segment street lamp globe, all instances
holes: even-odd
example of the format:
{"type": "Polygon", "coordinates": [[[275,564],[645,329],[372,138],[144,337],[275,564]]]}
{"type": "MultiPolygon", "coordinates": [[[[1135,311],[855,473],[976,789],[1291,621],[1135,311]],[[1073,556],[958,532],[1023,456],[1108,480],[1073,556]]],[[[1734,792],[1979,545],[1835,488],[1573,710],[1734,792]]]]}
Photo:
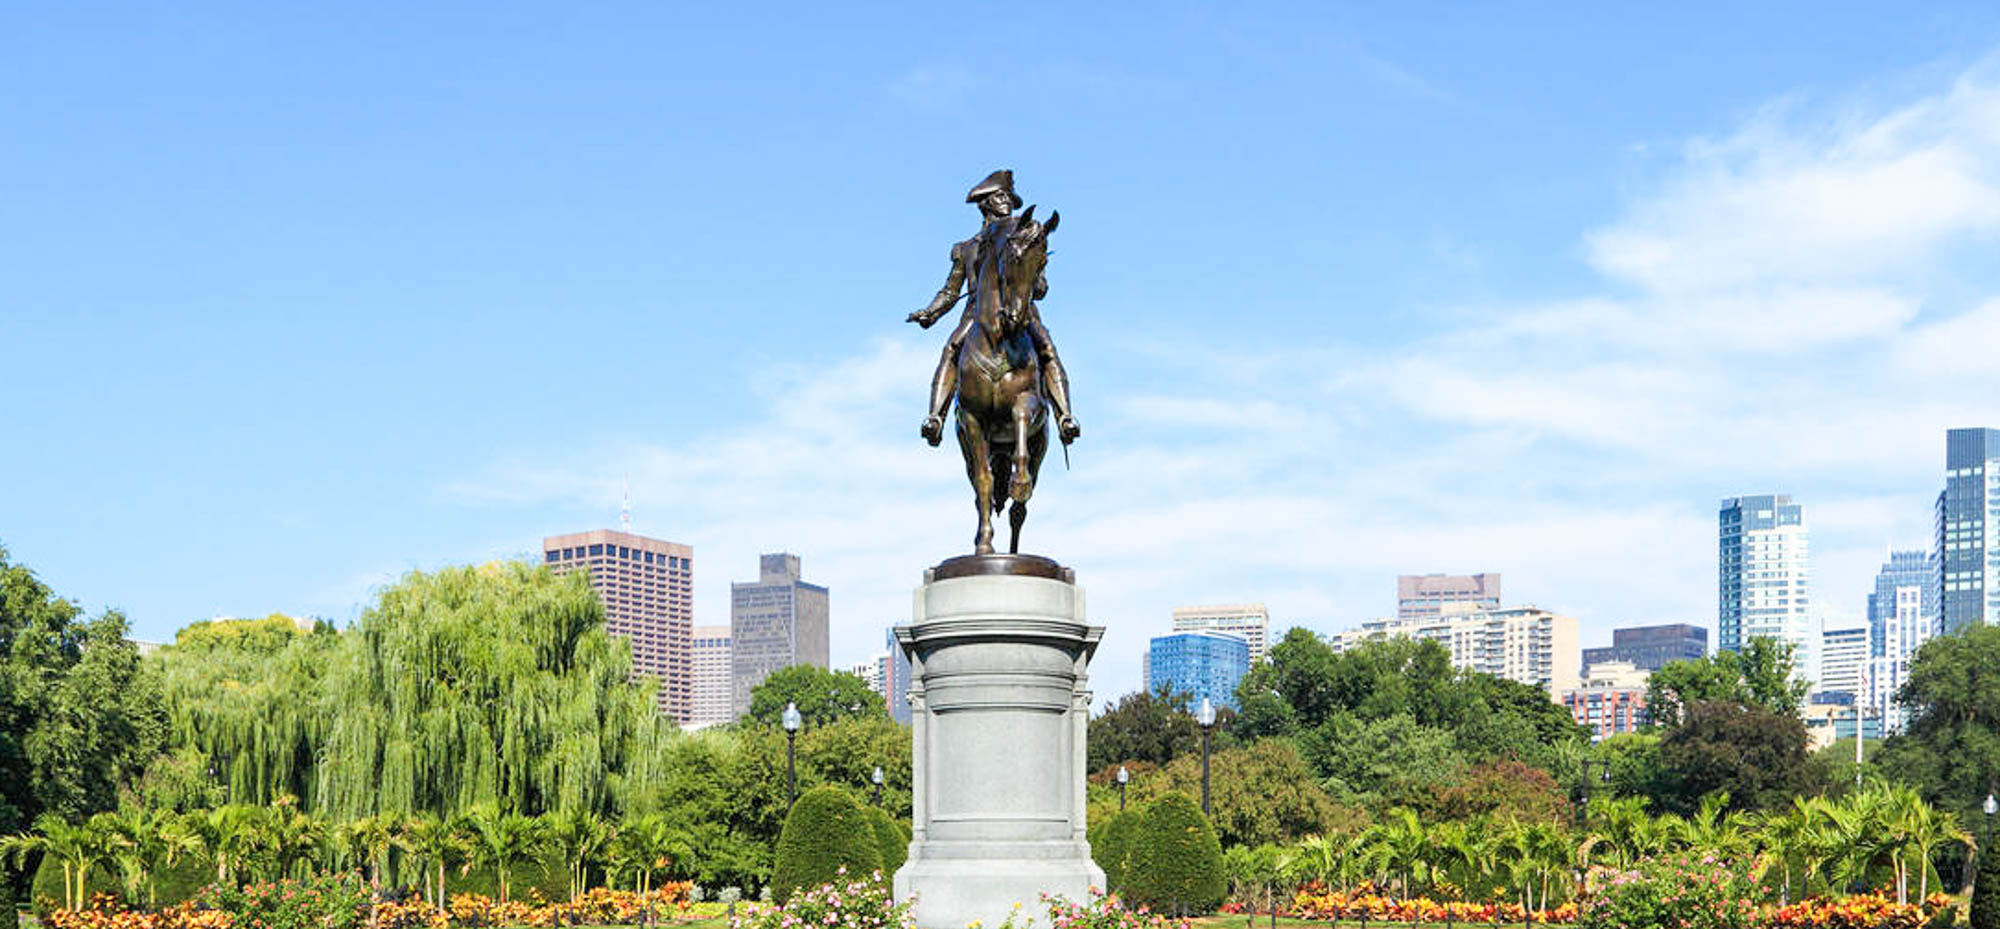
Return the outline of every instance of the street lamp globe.
{"type": "Polygon", "coordinates": [[[885,779],[883,768],[878,765],[874,767],[872,774],[872,783],[879,786],[883,784],[885,779]]]}
{"type": "Polygon", "coordinates": [[[1200,705],[1197,717],[1197,721],[1204,729],[1212,727],[1216,720],[1216,714],[1213,706],[1209,698],[1204,697],[1200,705]]]}
{"type": "Polygon", "coordinates": [[[1116,780],[1121,786],[1127,784],[1130,778],[1129,772],[1125,766],[1121,765],[1116,773],[1116,780]]]}
{"type": "Polygon", "coordinates": [[[1995,796],[1990,792],[1983,803],[1983,810],[1986,815],[1991,816],[2000,813],[2000,802],[1996,802],[1995,796]]]}
{"type": "Polygon", "coordinates": [[[781,718],[783,728],[789,733],[797,732],[802,726],[802,717],[794,702],[788,702],[781,718]]]}

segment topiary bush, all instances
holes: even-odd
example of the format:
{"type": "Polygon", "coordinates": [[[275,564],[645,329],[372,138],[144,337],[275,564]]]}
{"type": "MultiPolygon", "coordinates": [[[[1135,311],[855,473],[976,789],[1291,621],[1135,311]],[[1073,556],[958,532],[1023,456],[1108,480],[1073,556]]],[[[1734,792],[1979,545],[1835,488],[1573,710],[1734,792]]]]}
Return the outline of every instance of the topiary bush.
{"type": "Polygon", "coordinates": [[[2000,929],[2000,855],[1989,849],[1981,849],[1971,901],[1969,926],[1973,929],[2000,929]]]}
{"type": "Polygon", "coordinates": [[[865,807],[881,858],[881,868],[885,877],[891,877],[906,862],[908,841],[897,824],[883,808],[872,806],[865,807]]]}
{"type": "Polygon", "coordinates": [[[862,878],[882,867],[882,854],[866,811],[850,794],[833,786],[821,786],[802,793],[785,820],[776,850],[770,888],[778,903],[787,902],[794,891],[813,888],[835,881],[842,866],[852,880],[862,878]]]}
{"type": "Polygon", "coordinates": [[[1134,905],[1148,906],[1156,912],[1183,915],[1209,914],[1222,903],[1228,891],[1220,844],[1213,826],[1194,800],[1178,792],[1169,792],[1148,805],[1131,837],[1122,873],[1126,894],[1134,905]]]}
{"type": "Polygon", "coordinates": [[[1142,811],[1136,808],[1117,813],[1088,837],[1093,859],[1106,874],[1106,890],[1115,893],[1123,893],[1125,888],[1125,874],[1132,836],[1140,825],[1142,811]]]}

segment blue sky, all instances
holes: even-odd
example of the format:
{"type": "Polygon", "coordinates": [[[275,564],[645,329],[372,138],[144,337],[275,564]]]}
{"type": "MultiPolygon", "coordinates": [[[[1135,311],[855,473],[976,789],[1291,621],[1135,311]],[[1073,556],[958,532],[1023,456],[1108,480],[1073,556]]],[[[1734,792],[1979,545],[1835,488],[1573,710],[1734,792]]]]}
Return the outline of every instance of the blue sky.
{"type": "Polygon", "coordinates": [[[1297,5],[792,6],[352,4],[329,7],[22,4],[0,30],[0,148],[0,544],[86,608],[121,607],[146,639],[206,617],[283,611],[348,621],[402,571],[530,553],[544,534],[613,525],[628,474],[638,530],[695,546],[697,622],[727,622],[728,582],[753,576],[757,552],[790,549],[832,594],[836,663],[862,660],[907,609],[921,566],[967,548],[973,513],[956,454],[914,436],[941,336],[901,322],[943,279],[949,245],[977,226],[963,190],[995,167],[1013,167],[1026,199],[1063,212],[1043,311],[1070,368],[1084,434],[1071,471],[1045,470],[1027,546],[1075,566],[1108,633],[1096,675],[1100,697],[1137,686],[1140,650],[1178,604],[1264,600],[1278,623],[1331,631],[1392,611],[1395,573],[1501,571],[1508,597],[1579,615],[1588,645],[1626,622],[1713,621],[1713,512],[1729,494],[1792,492],[1813,526],[1818,607],[1832,625],[1853,623],[1885,549],[1925,544],[1947,427],[1999,424],[2000,11],[1989,3],[1866,12],[1815,4],[1617,9],[1297,5]]]}

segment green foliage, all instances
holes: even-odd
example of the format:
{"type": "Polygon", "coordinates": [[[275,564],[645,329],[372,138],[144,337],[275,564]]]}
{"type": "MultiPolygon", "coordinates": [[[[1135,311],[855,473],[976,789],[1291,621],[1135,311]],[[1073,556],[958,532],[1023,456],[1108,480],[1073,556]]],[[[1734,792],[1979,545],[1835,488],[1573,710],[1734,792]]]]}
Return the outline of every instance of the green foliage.
{"type": "Polygon", "coordinates": [[[1087,739],[1087,770],[1100,771],[1122,764],[1142,763],[1162,766],[1177,757],[1199,751],[1200,727],[1189,710],[1190,696],[1163,685],[1153,693],[1137,692],[1125,695],[1103,713],[1089,721],[1087,739]]]}
{"type": "MultiPolygon", "coordinates": [[[[1214,825],[1223,845],[1257,845],[1289,841],[1326,830],[1345,814],[1320,786],[1313,770],[1289,739],[1263,739],[1246,746],[1214,751],[1211,760],[1211,804],[1214,825]]],[[[1176,759],[1157,775],[1134,780],[1131,799],[1146,800],[1171,791],[1197,796],[1200,791],[1200,759],[1198,753],[1176,759]]]]}
{"type": "Polygon", "coordinates": [[[1223,902],[1227,889],[1220,844],[1213,829],[1195,801],[1183,794],[1169,793],[1149,803],[1133,836],[1123,877],[1131,901],[1161,913],[1208,914],[1223,902]]]}
{"type": "Polygon", "coordinates": [[[601,608],[582,574],[559,576],[540,566],[508,562],[411,574],[385,592],[351,629],[337,634],[323,625],[302,634],[285,618],[194,625],[160,656],[176,744],[219,772],[236,800],[262,804],[290,793],[306,808],[342,820],[368,815],[425,812],[454,818],[481,804],[527,814],[560,808],[612,813],[626,805],[628,786],[649,782],[658,721],[645,688],[630,683],[629,647],[604,633],[601,608]]]}
{"type": "Polygon", "coordinates": [[[779,906],[759,906],[733,925],[737,929],[792,929],[797,926],[817,929],[914,929],[915,922],[910,901],[893,899],[889,876],[855,875],[850,873],[835,883],[817,885],[803,890],[779,906]]]}
{"type": "Polygon", "coordinates": [[[1450,731],[1420,724],[1406,713],[1365,721],[1344,711],[1300,738],[1303,752],[1323,779],[1328,792],[1337,802],[1377,809],[1419,803],[1445,784],[1458,780],[1468,763],[1455,749],[1450,731]]]}
{"type": "Polygon", "coordinates": [[[891,878],[906,861],[909,841],[897,824],[883,808],[870,805],[864,808],[879,851],[883,873],[891,878]]]}
{"type": "Polygon", "coordinates": [[[1887,740],[1875,758],[1880,768],[1892,778],[1914,785],[1927,800],[1957,815],[1962,823],[1980,821],[1983,798],[1996,789],[1996,772],[2000,772],[2000,626],[1979,625],[1925,642],[1913,660],[1908,680],[1897,699],[1915,712],[1904,734],[1887,740]]]}
{"type": "Polygon", "coordinates": [[[1544,770],[1516,761],[1496,761],[1473,766],[1462,780],[1445,786],[1437,791],[1431,810],[1437,817],[1447,820],[1489,819],[1499,821],[1567,823],[1573,815],[1570,802],[1552,776],[1544,770]]]}
{"type": "Polygon", "coordinates": [[[1772,809],[1789,803],[1794,797],[1818,793],[1825,785],[1824,768],[1807,750],[1808,735],[1800,718],[1753,705],[1729,702],[1699,702],[1686,706],[1679,724],[1670,729],[1660,742],[1661,790],[1655,801],[1668,810],[1685,813],[1697,808],[1704,797],[1726,793],[1734,810],[1772,809]]]}
{"type": "Polygon", "coordinates": [[[127,638],[127,620],[114,610],[86,620],[77,605],[58,597],[26,567],[10,563],[5,549],[0,547],[0,835],[17,833],[45,812],[73,819],[116,807],[118,789],[136,777],[164,743],[165,733],[158,682],[127,638]]]}
{"type": "Polygon", "coordinates": [[[843,867],[849,875],[868,875],[882,867],[881,851],[865,810],[847,791],[824,785],[803,793],[787,818],[777,845],[771,880],[774,897],[783,904],[796,892],[834,881],[843,867]]]}
{"type": "Polygon", "coordinates": [[[1129,808],[1112,816],[1098,828],[1090,831],[1088,840],[1091,846],[1093,859],[1106,874],[1107,890],[1121,894],[1126,888],[1127,867],[1134,837],[1142,828],[1143,808],[1129,808]]]}
{"type": "Polygon", "coordinates": [[[746,719],[760,725],[779,726],[784,708],[794,702],[806,726],[817,727],[850,717],[887,717],[884,700],[860,678],[850,673],[832,671],[809,664],[797,664],[775,671],[753,689],[746,719]]]}
{"type": "Polygon", "coordinates": [[[1970,929],[2000,929],[2000,856],[1991,849],[1984,849],[1980,854],[1973,894],[1971,900],[1970,929]]]}
{"type": "Polygon", "coordinates": [[[1699,659],[1670,662],[1648,677],[1647,709],[1655,724],[1670,729],[1682,724],[1687,707],[1697,702],[1731,702],[1754,706],[1780,716],[1796,716],[1811,684],[1793,677],[1795,646],[1767,637],[1755,637],[1739,652],[1721,651],[1699,659]]]}

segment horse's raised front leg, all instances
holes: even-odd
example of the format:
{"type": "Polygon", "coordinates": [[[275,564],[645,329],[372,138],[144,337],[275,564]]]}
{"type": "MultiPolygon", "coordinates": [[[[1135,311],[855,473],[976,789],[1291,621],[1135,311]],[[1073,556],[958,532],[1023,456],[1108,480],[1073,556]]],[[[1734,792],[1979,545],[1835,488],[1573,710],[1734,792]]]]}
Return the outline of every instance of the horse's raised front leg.
{"type": "Polygon", "coordinates": [[[1035,479],[1034,462],[1031,458],[1030,425],[1036,401],[1033,395],[1024,395],[1016,399],[1013,411],[1014,436],[1009,494],[1013,501],[1009,510],[1010,534],[1010,553],[1018,554],[1020,533],[1027,515],[1027,503],[1032,495],[1035,479]]]}
{"type": "Polygon", "coordinates": [[[992,544],[993,529],[992,522],[994,479],[989,461],[990,445],[978,421],[960,408],[957,415],[957,433],[966,463],[967,472],[975,492],[975,501],[978,512],[978,528],[975,535],[975,554],[991,554],[994,550],[992,544]]]}

